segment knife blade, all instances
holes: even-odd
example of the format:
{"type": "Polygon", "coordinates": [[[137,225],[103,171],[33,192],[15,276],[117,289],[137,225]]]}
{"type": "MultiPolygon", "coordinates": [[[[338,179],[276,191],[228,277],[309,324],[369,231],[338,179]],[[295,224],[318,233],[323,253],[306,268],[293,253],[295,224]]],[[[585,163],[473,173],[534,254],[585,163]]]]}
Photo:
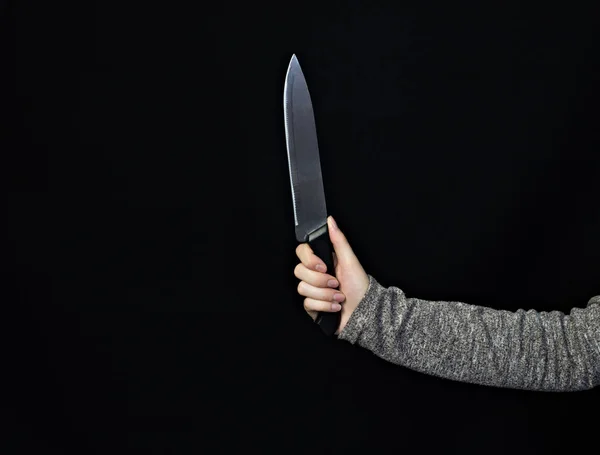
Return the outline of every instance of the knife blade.
{"type": "MultiPolygon", "coordinates": [[[[295,53],[291,58],[286,75],[284,89],[284,117],[286,144],[293,204],[296,240],[300,243],[308,243],[316,255],[325,263],[328,273],[335,277],[335,270],[333,264],[333,248],[329,236],[327,221],[327,210],[313,108],[307,84],[295,53]]],[[[336,312],[319,312],[315,321],[327,336],[332,336],[340,325],[341,311],[336,312]]]]}

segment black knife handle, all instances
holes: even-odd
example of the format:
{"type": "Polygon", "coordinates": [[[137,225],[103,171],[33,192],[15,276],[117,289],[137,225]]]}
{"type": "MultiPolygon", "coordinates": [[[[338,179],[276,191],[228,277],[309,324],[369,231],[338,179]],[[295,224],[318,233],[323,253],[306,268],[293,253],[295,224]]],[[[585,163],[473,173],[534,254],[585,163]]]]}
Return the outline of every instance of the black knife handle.
{"type": "MultiPolygon", "coordinates": [[[[335,277],[335,271],[333,259],[333,255],[334,249],[329,236],[328,227],[327,223],[308,235],[308,242],[313,251],[325,264],[327,268],[327,273],[335,277]]],[[[337,312],[318,312],[317,317],[315,321],[327,336],[333,336],[340,324],[341,314],[341,310],[337,312]]]]}

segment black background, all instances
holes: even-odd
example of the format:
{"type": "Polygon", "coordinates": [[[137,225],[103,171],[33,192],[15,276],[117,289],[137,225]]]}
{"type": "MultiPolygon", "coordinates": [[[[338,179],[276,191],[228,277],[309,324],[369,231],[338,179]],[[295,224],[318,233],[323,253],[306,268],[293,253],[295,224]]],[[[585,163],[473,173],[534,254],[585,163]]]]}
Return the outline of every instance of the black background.
{"type": "Polygon", "coordinates": [[[564,4],[551,10],[548,4],[390,2],[387,6],[346,2],[294,3],[107,2],[36,2],[23,0],[2,3],[2,152],[7,214],[4,369],[7,453],[223,453],[227,450],[290,453],[340,453],[355,449],[364,453],[579,453],[595,444],[599,391],[557,394],[498,389],[441,380],[392,365],[353,345],[324,338],[303,310],[293,269],[297,261],[282,114],[283,79],[291,54],[297,54],[308,82],[314,104],[328,206],[369,274],[423,299],[456,300],[503,309],[571,310],[600,292],[598,109],[599,11],[564,4]]]}

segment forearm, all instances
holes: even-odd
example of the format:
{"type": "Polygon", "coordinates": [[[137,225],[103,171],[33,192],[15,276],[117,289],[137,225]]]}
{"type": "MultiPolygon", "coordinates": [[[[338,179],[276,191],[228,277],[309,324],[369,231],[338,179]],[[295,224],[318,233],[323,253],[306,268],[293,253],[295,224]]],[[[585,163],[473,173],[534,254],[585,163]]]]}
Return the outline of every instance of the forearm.
{"type": "Polygon", "coordinates": [[[402,291],[395,287],[384,288],[370,275],[370,284],[365,296],[338,337],[366,348],[385,360],[425,373],[454,380],[500,387],[549,391],[573,391],[593,388],[600,383],[600,296],[591,299],[586,309],[574,308],[569,315],[558,312],[538,312],[534,310],[512,312],[471,305],[460,302],[438,302],[406,297],[402,291]]]}

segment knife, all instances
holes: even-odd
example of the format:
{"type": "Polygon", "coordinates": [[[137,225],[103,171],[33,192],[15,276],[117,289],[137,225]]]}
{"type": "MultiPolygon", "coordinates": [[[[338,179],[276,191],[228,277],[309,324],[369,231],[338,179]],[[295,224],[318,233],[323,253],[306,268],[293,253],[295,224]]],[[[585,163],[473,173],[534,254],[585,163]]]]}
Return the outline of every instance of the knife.
{"type": "MultiPolygon", "coordinates": [[[[308,243],[316,255],[325,263],[328,273],[335,276],[335,270],[333,264],[333,248],[329,236],[327,221],[327,212],[313,109],[306,81],[296,56],[293,55],[289,64],[284,84],[284,117],[286,144],[292,195],[296,238],[299,243],[308,243]]],[[[333,336],[340,323],[341,311],[336,312],[318,312],[315,321],[327,336],[333,336]]]]}

